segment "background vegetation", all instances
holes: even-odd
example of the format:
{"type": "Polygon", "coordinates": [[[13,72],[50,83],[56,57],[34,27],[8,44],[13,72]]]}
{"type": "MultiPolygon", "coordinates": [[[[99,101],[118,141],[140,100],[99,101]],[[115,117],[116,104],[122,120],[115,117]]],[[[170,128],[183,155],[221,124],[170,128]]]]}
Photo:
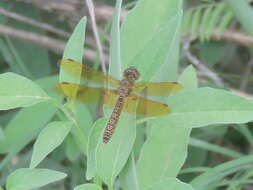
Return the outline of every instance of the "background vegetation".
{"type": "Polygon", "coordinates": [[[65,189],[86,190],[117,189],[130,190],[176,189],[183,190],[187,189],[204,190],[225,189],[229,190],[252,189],[252,157],[253,136],[250,122],[253,118],[252,86],[253,80],[252,74],[253,60],[252,54],[253,34],[253,12],[251,0],[188,0],[184,2],[179,0],[142,0],[136,1],[124,0],[121,7],[121,0],[97,0],[93,2],[95,7],[93,12],[91,1],[73,0],[58,1],[30,0],[1,0],[0,5],[0,72],[0,121],[0,185],[8,190],[49,189],[65,189]],[[70,101],[62,105],[62,99],[55,91],[54,86],[60,81],[80,83],[80,78],[71,78],[55,63],[62,58],[71,58],[100,70],[106,70],[116,78],[120,78],[122,69],[133,65],[141,71],[143,81],[180,81],[184,87],[183,91],[162,100],[172,107],[173,113],[165,117],[155,118],[135,118],[124,113],[112,142],[106,148],[101,142],[100,134],[107,121],[108,110],[104,110],[105,117],[100,118],[93,106],[89,107],[70,101]],[[93,19],[96,15],[96,27],[93,19]]]}

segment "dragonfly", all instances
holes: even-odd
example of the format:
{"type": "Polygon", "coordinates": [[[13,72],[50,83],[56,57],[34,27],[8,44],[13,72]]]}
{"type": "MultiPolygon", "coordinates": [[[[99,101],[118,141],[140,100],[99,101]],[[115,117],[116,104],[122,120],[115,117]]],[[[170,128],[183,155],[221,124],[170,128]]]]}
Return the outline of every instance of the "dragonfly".
{"type": "Polygon", "coordinates": [[[119,80],[109,75],[98,70],[92,69],[92,68],[71,59],[62,59],[59,63],[63,70],[71,76],[76,77],[81,70],[81,80],[88,82],[88,85],[84,85],[67,82],[61,82],[57,84],[57,91],[67,98],[86,104],[94,104],[99,102],[102,104],[113,108],[113,109],[103,133],[103,143],[107,144],[110,140],[117,126],[122,111],[125,111],[131,114],[138,114],[145,117],[155,117],[169,114],[172,111],[170,106],[161,102],[151,100],[146,98],[148,96],[163,96],[175,93],[182,89],[182,85],[177,82],[136,82],[140,77],[140,73],[136,68],[132,67],[127,68],[123,73],[123,79],[119,80]],[[98,84],[103,87],[96,87],[89,85],[91,83],[98,84]],[[137,109],[132,109],[132,105],[136,103],[137,100],[137,109]]]}

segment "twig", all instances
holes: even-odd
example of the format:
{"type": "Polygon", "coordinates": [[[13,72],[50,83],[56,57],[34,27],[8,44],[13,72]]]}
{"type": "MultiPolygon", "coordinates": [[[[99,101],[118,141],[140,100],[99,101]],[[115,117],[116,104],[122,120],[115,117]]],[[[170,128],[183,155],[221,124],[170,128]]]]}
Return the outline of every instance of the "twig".
{"type": "MultiPolygon", "coordinates": [[[[65,41],[59,40],[49,37],[43,35],[35,34],[35,33],[22,30],[18,30],[14,28],[3,25],[0,24],[0,35],[7,35],[7,36],[33,44],[43,47],[45,47],[57,53],[62,53],[64,49],[65,45],[65,41]]],[[[94,60],[96,57],[96,53],[90,49],[86,48],[85,49],[85,58],[87,58],[89,60],[94,60]]]]}
{"type": "Polygon", "coordinates": [[[103,50],[99,36],[97,27],[96,22],[96,20],[94,10],[94,5],[92,1],[93,0],[86,0],[86,2],[89,12],[91,19],[92,24],[92,28],[96,42],[98,49],[99,54],[102,68],[103,72],[105,72],[106,73],[105,58],[103,51],[103,50]]]}
{"type": "Polygon", "coordinates": [[[190,46],[192,39],[188,39],[188,38],[183,40],[183,50],[184,54],[189,61],[194,65],[207,77],[214,81],[215,83],[216,84],[223,87],[224,85],[224,84],[221,78],[218,77],[217,74],[212,71],[207,67],[196,57],[190,52],[190,46]]]}
{"type": "Polygon", "coordinates": [[[40,22],[16,13],[11,12],[6,10],[2,8],[0,8],[0,14],[1,14],[7,17],[20,21],[42,29],[56,34],[60,35],[64,37],[69,37],[70,35],[70,34],[62,30],[56,28],[46,23],[40,22]]]}
{"type": "Polygon", "coordinates": [[[253,56],[252,56],[245,69],[245,73],[242,75],[244,76],[242,82],[241,80],[240,89],[241,90],[245,91],[248,85],[250,76],[251,76],[253,67],[253,56]]]}
{"type": "Polygon", "coordinates": [[[218,31],[216,30],[213,31],[212,35],[212,39],[214,40],[218,40],[218,41],[222,40],[232,42],[234,42],[244,46],[248,46],[253,45],[253,37],[249,36],[250,35],[245,35],[244,33],[229,29],[230,30],[226,30],[221,34],[220,38],[218,35],[218,31]]]}

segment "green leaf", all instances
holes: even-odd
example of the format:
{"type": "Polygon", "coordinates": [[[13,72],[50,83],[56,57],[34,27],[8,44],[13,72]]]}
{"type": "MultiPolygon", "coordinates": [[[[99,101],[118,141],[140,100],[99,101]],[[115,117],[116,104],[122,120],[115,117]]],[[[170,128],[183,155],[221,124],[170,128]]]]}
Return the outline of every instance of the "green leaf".
{"type": "Polygon", "coordinates": [[[69,134],[66,139],[66,141],[65,152],[68,159],[73,162],[78,158],[80,154],[80,149],[79,151],[78,147],[77,143],[76,143],[74,138],[72,134],[69,134]]]}
{"type": "MultiPolygon", "coordinates": [[[[132,150],[136,134],[136,119],[134,114],[130,114],[125,112],[122,112],[116,129],[110,141],[106,144],[102,143],[102,133],[99,140],[96,150],[95,158],[96,162],[97,173],[104,182],[109,186],[113,186],[114,181],[116,177],[120,172],[124,166],[127,161],[130,154],[132,150]]],[[[135,109],[137,105],[133,105],[134,109],[135,109]]]]}
{"type": "Polygon", "coordinates": [[[154,185],[157,181],[165,179],[169,177],[176,177],[185,160],[187,153],[188,142],[191,129],[187,129],[183,128],[178,125],[169,125],[169,127],[164,127],[167,125],[163,124],[164,125],[158,125],[152,126],[150,135],[146,141],[142,149],[141,155],[138,161],[137,172],[140,185],[141,189],[145,189],[150,186],[154,185]]]}
{"type": "Polygon", "coordinates": [[[37,138],[33,148],[33,152],[30,165],[30,168],[34,168],[51,152],[61,144],[70,131],[71,130],[72,122],[58,121],[56,122],[49,123],[47,127],[43,129],[37,138]]]}
{"type": "Polygon", "coordinates": [[[213,65],[219,62],[224,56],[224,50],[227,46],[223,43],[215,42],[210,42],[206,43],[202,43],[197,46],[198,50],[199,50],[199,54],[200,60],[202,60],[207,64],[213,65]]]}
{"type": "Polygon", "coordinates": [[[66,177],[66,174],[59,172],[51,170],[45,169],[31,169],[23,168],[15,171],[11,174],[8,177],[6,186],[7,190],[28,190],[37,188],[62,179],[66,177]]]}
{"type": "MultiPolygon", "coordinates": [[[[168,124],[164,124],[162,125],[153,125],[151,129],[150,134],[142,149],[140,157],[138,161],[137,169],[137,173],[141,189],[144,189],[155,184],[158,181],[167,179],[169,177],[176,177],[185,160],[187,153],[188,142],[191,129],[182,128],[181,126],[177,125],[170,125],[170,127],[164,127],[168,124]],[[151,164],[155,162],[157,164],[151,164]]],[[[189,89],[196,88],[197,84],[197,78],[196,73],[193,67],[189,66],[183,73],[180,77],[180,81],[183,86],[183,91],[187,91],[189,89]]],[[[153,119],[159,121],[159,117],[158,119],[153,119]]]]}
{"type": "Polygon", "coordinates": [[[89,135],[88,141],[87,152],[87,164],[86,179],[89,180],[96,176],[96,161],[95,159],[96,149],[99,143],[101,136],[102,133],[104,129],[105,124],[106,126],[107,119],[103,118],[100,118],[95,122],[89,135]]]}
{"type": "Polygon", "coordinates": [[[253,21],[252,23],[253,17],[253,10],[252,8],[247,1],[243,0],[225,0],[225,1],[229,6],[232,10],[239,21],[243,27],[246,32],[253,36],[253,21]]]}
{"type": "Polygon", "coordinates": [[[82,184],[84,185],[80,185],[74,188],[74,190],[104,190],[102,188],[95,184],[82,184]]]}
{"type": "Polygon", "coordinates": [[[120,174],[120,181],[121,187],[125,190],[131,189],[132,190],[137,190],[141,189],[139,187],[137,176],[136,165],[134,157],[134,154],[132,153],[127,162],[125,166],[120,174]]]}
{"type": "Polygon", "coordinates": [[[169,104],[172,108],[172,113],[166,117],[162,117],[158,120],[154,121],[158,126],[169,126],[173,125],[180,126],[183,128],[201,127],[213,124],[241,123],[252,121],[253,107],[253,102],[244,98],[223,90],[218,90],[210,88],[200,88],[187,91],[182,91],[174,95],[170,96],[168,100],[169,104]]]}
{"type": "Polygon", "coordinates": [[[4,190],[1,186],[0,189],[0,190],[4,190]]]}
{"type": "Polygon", "coordinates": [[[144,189],[147,190],[194,190],[191,185],[184,183],[175,178],[168,178],[168,179],[161,181],[155,184],[151,187],[144,189]]]}
{"type": "MultiPolygon", "coordinates": [[[[87,20],[86,17],[83,17],[76,26],[74,30],[65,47],[63,55],[63,59],[71,59],[76,61],[80,63],[82,63],[84,52],[85,33],[87,20]]],[[[62,82],[68,82],[76,84],[80,84],[80,80],[82,72],[82,69],[81,65],[76,67],[75,68],[75,76],[72,76],[63,69],[64,65],[69,63],[62,63],[61,66],[59,77],[59,81],[62,82]]],[[[74,126],[76,130],[72,131],[75,138],[75,140],[79,146],[80,150],[84,153],[86,152],[85,148],[87,145],[87,137],[83,131],[81,129],[80,125],[78,124],[74,126]]],[[[70,110],[74,113],[75,121],[80,116],[77,114],[77,110],[80,111],[79,107],[77,107],[74,101],[68,101],[70,110]]],[[[90,120],[90,115],[85,115],[86,117],[82,116],[82,120],[78,120],[81,122],[85,119],[90,120]]],[[[73,95],[77,94],[78,86],[72,91],[73,95]]]]}
{"type": "Polygon", "coordinates": [[[0,110],[6,110],[15,108],[20,107],[27,107],[50,99],[44,91],[38,86],[33,82],[26,78],[16,74],[12,73],[6,73],[0,75],[0,110]]]}
{"type": "Polygon", "coordinates": [[[225,13],[225,14],[222,19],[218,27],[217,26],[218,30],[217,33],[217,37],[220,38],[222,34],[231,22],[233,17],[234,17],[234,15],[232,11],[231,10],[227,10],[225,13]]]}
{"type": "Polygon", "coordinates": [[[116,3],[115,12],[113,18],[112,26],[111,31],[110,50],[110,55],[109,74],[114,77],[120,79],[122,78],[122,70],[121,72],[122,64],[121,60],[120,41],[120,13],[122,4],[122,0],[117,0],[116,3]]]}
{"type": "Polygon", "coordinates": [[[226,6],[226,4],[222,3],[220,4],[216,7],[215,8],[212,13],[211,18],[207,26],[206,31],[206,36],[207,40],[210,40],[213,30],[219,22],[220,19],[222,14],[225,10],[226,6]]]}
{"type": "MultiPolygon", "coordinates": [[[[122,60],[124,68],[132,66],[136,67],[140,71],[141,75],[141,80],[147,81],[151,79],[153,75],[159,71],[160,66],[164,64],[168,64],[168,51],[172,47],[172,43],[175,35],[179,29],[182,12],[182,1],[172,1],[162,0],[158,2],[151,0],[139,0],[134,9],[129,12],[122,27],[121,39],[122,55],[122,60]]],[[[171,72],[175,74],[174,69],[177,67],[173,67],[173,69],[171,72]]]]}
{"type": "MultiPolygon", "coordinates": [[[[84,18],[81,19],[75,28],[65,47],[63,55],[63,59],[72,59],[81,63],[83,58],[84,50],[85,32],[87,20],[85,16],[84,18]]],[[[78,78],[73,77],[69,75],[62,69],[61,68],[59,77],[60,82],[70,82],[78,84],[80,83],[80,79],[78,78]]],[[[79,75],[81,75],[81,68],[80,71],[79,75]]]]}
{"type": "Polygon", "coordinates": [[[183,90],[189,90],[193,88],[197,88],[198,82],[197,83],[198,78],[197,80],[197,75],[196,71],[192,65],[191,65],[187,67],[183,72],[179,79],[179,82],[183,84],[183,90]]]}

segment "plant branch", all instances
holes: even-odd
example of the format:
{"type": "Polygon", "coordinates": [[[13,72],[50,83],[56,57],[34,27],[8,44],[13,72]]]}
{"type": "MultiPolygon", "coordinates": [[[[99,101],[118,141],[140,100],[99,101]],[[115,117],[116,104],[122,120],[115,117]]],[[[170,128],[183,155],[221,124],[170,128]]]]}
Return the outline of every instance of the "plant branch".
{"type": "Polygon", "coordinates": [[[222,80],[217,74],[212,71],[195,56],[190,52],[190,46],[192,39],[187,38],[183,40],[183,52],[186,58],[203,73],[203,75],[209,78],[216,84],[223,87],[224,85],[223,81],[222,80]]]}
{"type": "MultiPolygon", "coordinates": [[[[19,30],[8,26],[2,25],[0,23],[0,35],[4,35],[20,40],[36,45],[43,47],[45,47],[59,54],[63,52],[65,45],[65,41],[59,40],[49,37],[42,35],[37,34],[32,32],[30,32],[23,30],[19,30]]],[[[89,60],[95,60],[96,56],[96,53],[90,49],[86,48],[85,51],[85,58],[89,60]]]]}
{"type": "Polygon", "coordinates": [[[215,29],[212,34],[212,39],[214,40],[218,40],[218,41],[222,40],[230,42],[233,42],[244,46],[248,46],[253,45],[253,37],[252,37],[248,35],[243,34],[245,33],[240,32],[230,29],[229,30],[225,30],[219,38],[218,33],[217,29],[216,31],[215,29]]]}
{"type": "Polygon", "coordinates": [[[0,8],[0,14],[4,15],[5,16],[16,20],[22,22],[26,23],[31,25],[42,29],[56,34],[60,35],[64,37],[69,37],[70,35],[70,34],[62,30],[56,28],[46,23],[37,21],[19,14],[8,11],[2,8],[0,8]]]}

